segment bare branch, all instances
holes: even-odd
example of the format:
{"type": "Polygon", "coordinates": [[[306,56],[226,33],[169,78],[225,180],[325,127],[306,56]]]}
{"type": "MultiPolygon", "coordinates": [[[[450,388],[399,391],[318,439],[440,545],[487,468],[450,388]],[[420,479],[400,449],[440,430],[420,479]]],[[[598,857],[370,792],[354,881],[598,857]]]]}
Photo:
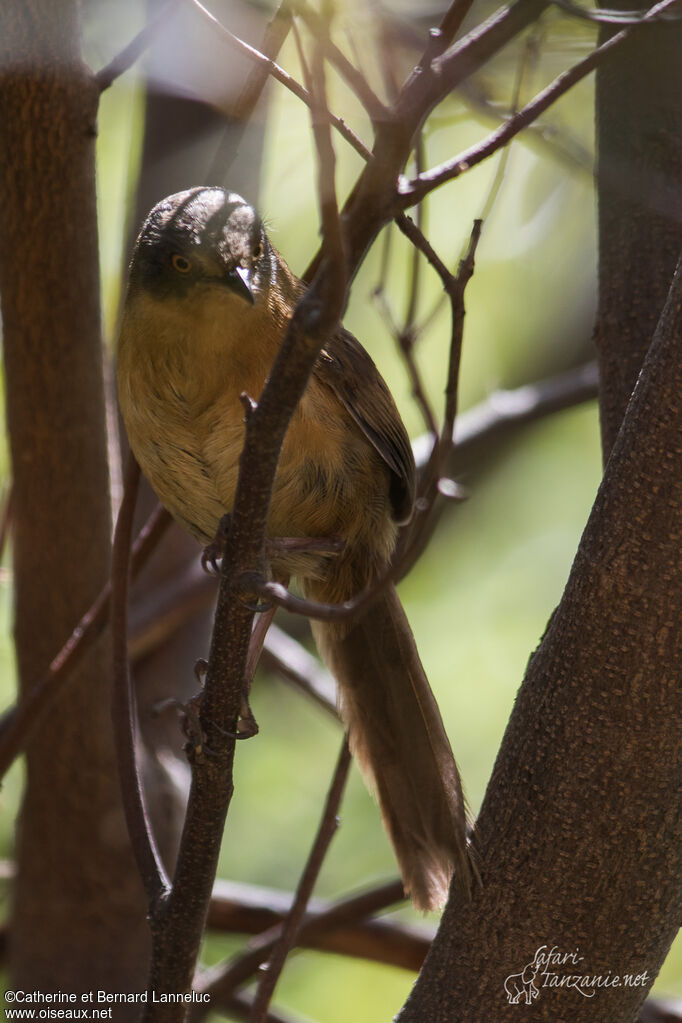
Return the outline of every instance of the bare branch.
{"type": "MultiPolygon", "coordinates": [[[[536,24],[531,30],[525,42],[517,70],[509,113],[511,117],[517,114],[519,108],[521,93],[528,68],[532,61],[537,61],[539,25],[536,24]]],[[[505,146],[501,151],[497,169],[480,213],[480,219],[485,222],[490,215],[499,197],[505,178],[512,146],[505,146]]]]}
{"type": "MultiPolygon", "coordinates": [[[[598,375],[596,362],[591,362],[554,376],[511,390],[494,392],[484,401],[463,413],[456,421],[453,437],[452,459],[455,466],[479,460],[482,454],[510,437],[512,431],[550,415],[560,412],[596,398],[598,390],[598,375]]],[[[425,435],[416,439],[414,446],[415,458],[419,468],[423,468],[428,458],[430,438],[425,435]]]]}
{"type": "Polygon", "coordinates": [[[397,570],[401,576],[407,573],[423,551],[427,537],[431,535],[429,524],[438,495],[445,493],[442,478],[450,451],[457,406],[457,397],[465,312],[464,295],[466,287],[473,274],[475,254],[481,235],[482,221],[474,221],[467,252],[460,263],[457,275],[452,275],[432,249],[430,245],[406,216],[399,221],[400,228],[424,253],[439,274],[451,304],[451,334],[449,360],[445,391],[445,405],[442,429],[434,444],[428,461],[420,477],[414,515],[406,530],[401,534],[397,559],[397,570]]]}
{"type": "Polygon", "coordinates": [[[136,736],[137,726],[135,696],[130,677],[127,647],[127,604],[132,528],[140,471],[133,455],[129,452],[124,492],[115,530],[112,554],[111,611],[114,679],[112,699],[112,714],[123,805],[132,847],[151,913],[157,912],[168,896],[170,885],[153,837],[145,803],[136,757],[136,736]]]}
{"type": "MultiPolygon", "coordinates": [[[[47,674],[33,686],[27,688],[19,703],[3,717],[0,733],[0,779],[4,775],[13,761],[23,749],[29,736],[53,701],[67,683],[73,670],[85,652],[100,634],[108,619],[111,595],[111,584],[109,580],[93,604],[82,618],[63,647],[52,661],[47,674]]],[[[170,515],[158,505],[139,534],[134,547],[131,562],[131,573],[134,578],[146,562],[170,523],[170,515]]]]}
{"type": "Polygon", "coordinates": [[[651,9],[647,17],[636,25],[624,29],[594,49],[588,56],[558,77],[519,112],[485,140],[471,147],[457,156],[428,171],[411,181],[403,179],[399,185],[400,204],[405,208],[420,200],[432,190],[466,172],[489,157],[535,120],[561,96],[592,71],[615,49],[624,43],[633,31],[656,18],[680,0],[662,0],[651,9]]]}
{"type": "MultiPolygon", "coordinates": [[[[164,913],[152,919],[153,951],[149,988],[159,992],[186,992],[191,988],[233,785],[234,740],[243,696],[243,682],[253,622],[255,590],[245,594],[240,583],[264,564],[266,530],[275,474],[285,433],[325,339],[336,329],[345,305],[345,267],[339,253],[340,230],[333,191],[320,187],[325,253],[322,270],[297,303],[260,399],[246,419],[246,436],[240,460],[236,492],[224,549],[215,622],[199,716],[202,746],[212,755],[194,758],[190,796],[172,889],[164,913]]],[[[328,117],[317,134],[320,165],[328,169],[331,147],[328,117]]],[[[182,1006],[161,1010],[149,1003],[146,1013],[147,1020],[181,1019],[182,1006]]],[[[324,77],[314,75],[316,90],[315,103],[324,104],[324,77]]]]}
{"type": "Polygon", "coordinates": [[[638,1023],[680,1023],[682,1020],[682,1001],[671,1001],[651,998],[646,1000],[639,1016],[638,1023]]]}
{"type": "Polygon", "coordinates": [[[336,159],[331,136],[323,52],[329,31],[329,19],[321,18],[321,36],[314,49],[311,76],[310,91],[314,101],[311,107],[311,120],[317,155],[317,182],[318,200],[320,209],[324,251],[328,269],[325,279],[325,291],[334,291],[330,297],[332,305],[342,311],[345,305],[346,285],[344,242],[337,201],[335,177],[336,159]]]}
{"type": "MultiPolygon", "coordinates": [[[[404,894],[401,880],[396,880],[364,892],[339,900],[304,924],[299,934],[299,942],[307,942],[345,926],[365,919],[372,914],[404,900],[404,894]]],[[[225,966],[218,966],[204,973],[197,984],[199,990],[210,993],[213,999],[220,999],[245,983],[267,958],[277,939],[277,934],[269,932],[266,940],[262,935],[251,943],[246,951],[225,966]]],[[[202,1016],[208,1010],[199,1008],[197,1015],[202,1016]]]]}
{"type": "MultiPolygon", "coordinates": [[[[373,919],[370,914],[392,902],[402,902],[403,896],[402,882],[398,879],[389,883],[335,903],[317,899],[310,899],[307,913],[296,941],[297,948],[312,948],[395,966],[416,972],[420,967],[433,936],[433,930],[409,926],[390,919],[373,919]],[[338,910],[343,904],[346,920],[338,910]],[[323,929],[320,921],[327,919],[323,929]]],[[[294,894],[247,884],[216,880],[209,910],[208,929],[220,932],[258,935],[282,923],[291,906],[294,894]]],[[[219,996],[213,987],[213,1006],[219,996]]]]}
{"type": "MultiPolygon", "coordinates": [[[[254,1001],[252,997],[239,993],[234,993],[221,1001],[221,1008],[230,1013],[231,1018],[246,1021],[250,1020],[253,1009],[254,1001]]],[[[278,1009],[270,1009],[263,1019],[263,1023],[309,1023],[309,1020],[294,1014],[278,1009]]]]}
{"type": "MultiPolygon", "coordinates": [[[[231,112],[231,124],[218,148],[208,173],[207,180],[224,179],[226,173],[238,154],[244,132],[269,78],[269,68],[265,65],[259,62],[251,69],[235,105],[231,112]]],[[[268,59],[274,61],[283,46],[292,24],[291,4],[290,0],[281,0],[279,7],[267,25],[260,48],[261,53],[268,59]]]]}
{"type": "Polygon", "coordinates": [[[442,20],[437,31],[438,47],[436,52],[439,56],[452,42],[463,23],[473,4],[473,0],[453,0],[442,20]]]}
{"type": "MultiPolygon", "coordinates": [[[[268,74],[287,88],[308,107],[312,109],[313,100],[308,91],[273,60],[231,32],[197,0],[187,0],[209,22],[224,41],[262,67],[268,74]]],[[[370,151],[341,118],[328,111],[329,122],[365,161],[370,158],[370,151]]]]}
{"type": "Polygon", "coordinates": [[[351,756],[347,738],[344,737],[317,833],[313,843],[290,910],[281,928],[281,933],[273,949],[265,971],[262,976],[252,1008],[250,1023],[265,1023],[268,1008],[287,956],[294,945],[311,895],[339,822],[337,816],[351,763],[351,756]]]}
{"type": "Polygon", "coordinates": [[[0,511],[0,558],[3,556],[10,531],[12,522],[12,499],[13,489],[10,481],[3,493],[0,511]]]}
{"type": "Polygon", "coordinates": [[[261,662],[269,670],[278,674],[300,691],[311,698],[338,722],[339,720],[336,698],[336,687],[334,679],[321,662],[307,651],[305,647],[275,625],[272,625],[266,637],[261,662]]]}
{"type": "Polygon", "coordinates": [[[552,3],[566,13],[581,20],[586,20],[598,24],[605,24],[617,26],[629,26],[641,24],[645,22],[663,21],[667,22],[679,20],[681,16],[670,11],[663,11],[653,18],[649,18],[647,9],[636,12],[603,8],[585,8],[569,0],[551,0],[552,3]]]}
{"type": "Polygon", "coordinates": [[[321,42],[325,56],[337,70],[355,94],[373,123],[387,117],[387,108],[373,91],[365,75],[352,64],[330,38],[323,18],[304,0],[292,0],[295,10],[315,37],[321,42]]]}
{"type": "Polygon", "coordinates": [[[95,78],[101,93],[111,86],[116,79],[129,70],[154,40],[157,33],[164,22],[175,13],[179,0],[167,0],[160,10],[114,58],[111,62],[97,72],[95,78]]]}
{"type": "MultiPolygon", "coordinates": [[[[593,154],[580,143],[578,139],[572,137],[563,129],[559,130],[550,123],[536,123],[525,129],[523,140],[525,144],[583,174],[592,178],[594,161],[593,154]]],[[[508,118],[503,114],[498,106],[490,101],[478,83],[465,82],[460,89],[460,94],[468,107],[477,114],[497,124],[505,123],[508,118]]]]}
{"type": "MultiPolygon", "coordinates": [[[[510,439],[528,424],[596,398],[598,390],[597,364],[593,362],[531,385],[525,385],[515,390],[496,392],[483,402],[459,416],[455,424],[447,465],[447,472],[456,477],[471,467],[480,467],[482,460],[510,439]]],[[[420,526],[418,539],[411,538],[411,559],[418,558],[432,536],[444,508],[451,504],[437,500],[429,517],[420,526]]],[[[419,473],[427,472],[433,452],[432,438],[428,433],[415,440],[413,448],[419,473]]]]}

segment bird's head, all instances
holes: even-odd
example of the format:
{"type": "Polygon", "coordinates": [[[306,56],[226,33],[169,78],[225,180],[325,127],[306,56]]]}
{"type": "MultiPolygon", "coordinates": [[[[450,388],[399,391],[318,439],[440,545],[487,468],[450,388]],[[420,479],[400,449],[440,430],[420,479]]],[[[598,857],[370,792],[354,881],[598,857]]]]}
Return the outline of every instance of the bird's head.
{"type": "Polygon", "coordinates": [[[154,207],[145,221],[135,247],[130,270],[131,289],[145,291],[155,298],[224,296],[252,306],[265,294],[273,272],[274,251],[270,245],[261,221],[254,210],[241,196],[218,187],[197,187],[167,197],[154,207]]]}

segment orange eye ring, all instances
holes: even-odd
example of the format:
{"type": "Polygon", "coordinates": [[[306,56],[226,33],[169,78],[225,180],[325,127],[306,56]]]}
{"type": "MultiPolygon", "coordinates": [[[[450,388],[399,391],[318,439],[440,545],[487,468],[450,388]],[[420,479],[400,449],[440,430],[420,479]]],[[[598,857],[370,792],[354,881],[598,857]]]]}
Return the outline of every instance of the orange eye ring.
{"type": "Polygon", "coordinates": [[[171,262],[174,269],[181,274],[188,274],[191,269],[191,264],[188,259],[180,254],[176,253],[171,256],[171,262]]]}

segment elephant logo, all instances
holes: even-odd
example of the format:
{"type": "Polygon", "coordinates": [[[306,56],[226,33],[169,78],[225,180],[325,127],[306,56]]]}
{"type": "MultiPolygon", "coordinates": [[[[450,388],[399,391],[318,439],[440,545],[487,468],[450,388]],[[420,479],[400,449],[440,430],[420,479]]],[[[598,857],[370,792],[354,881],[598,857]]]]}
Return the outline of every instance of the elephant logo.
{"type": "Polygon", "coordinates": [[[534,999],[539,997],[540,992],[534,981],[542,964],[535,959],[524,967],[522,972],[510,975],[505,979],[504,988],[507,995],[509,1004],[518,1004],[524,999],[526,1005],[531,1005],[534,999]]]}

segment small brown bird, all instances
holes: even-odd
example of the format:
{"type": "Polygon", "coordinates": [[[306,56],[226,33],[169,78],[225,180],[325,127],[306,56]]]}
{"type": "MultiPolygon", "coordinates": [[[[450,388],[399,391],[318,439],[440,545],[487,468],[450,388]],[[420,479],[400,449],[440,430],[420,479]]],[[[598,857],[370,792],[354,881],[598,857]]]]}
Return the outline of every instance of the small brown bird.
{"type": "MultiPolygon", "coordinates": [[[[169,197],[152,209],[140,233],[133,256],[118,353],[119,400],[133,452],[163,504],[183,526],[205,545],[214,539],[221,517],[232,509],[245,428],[241,392],[259,397],[304,286],[270,243],[260,219],[244,198],[219,188],[201,186],[169,197]]],[[[410,518],[414,493],[414,465],[409,439],[388,389],[367,353],[353,336],[341,328],[325,344],[286,435],[275,480],[268,529],[270,537],[340,537],[345,543],[341,553],[282,555],[272,570],[282,576],[296,575],[307,597],[328,603],[351,599],[386,569],[394,548],[398,524],[410,518]]],[[[393,843],[407,892],[420,910],[443,905],[454,869],[466,890],[470,882],[465,809],[457,767],[405,615],[394,587],[390,587],[355,624],[312,622],[318,648],[338,681],[341,710],[355,755],[377,795],[385,825],[393,843]]]]}

